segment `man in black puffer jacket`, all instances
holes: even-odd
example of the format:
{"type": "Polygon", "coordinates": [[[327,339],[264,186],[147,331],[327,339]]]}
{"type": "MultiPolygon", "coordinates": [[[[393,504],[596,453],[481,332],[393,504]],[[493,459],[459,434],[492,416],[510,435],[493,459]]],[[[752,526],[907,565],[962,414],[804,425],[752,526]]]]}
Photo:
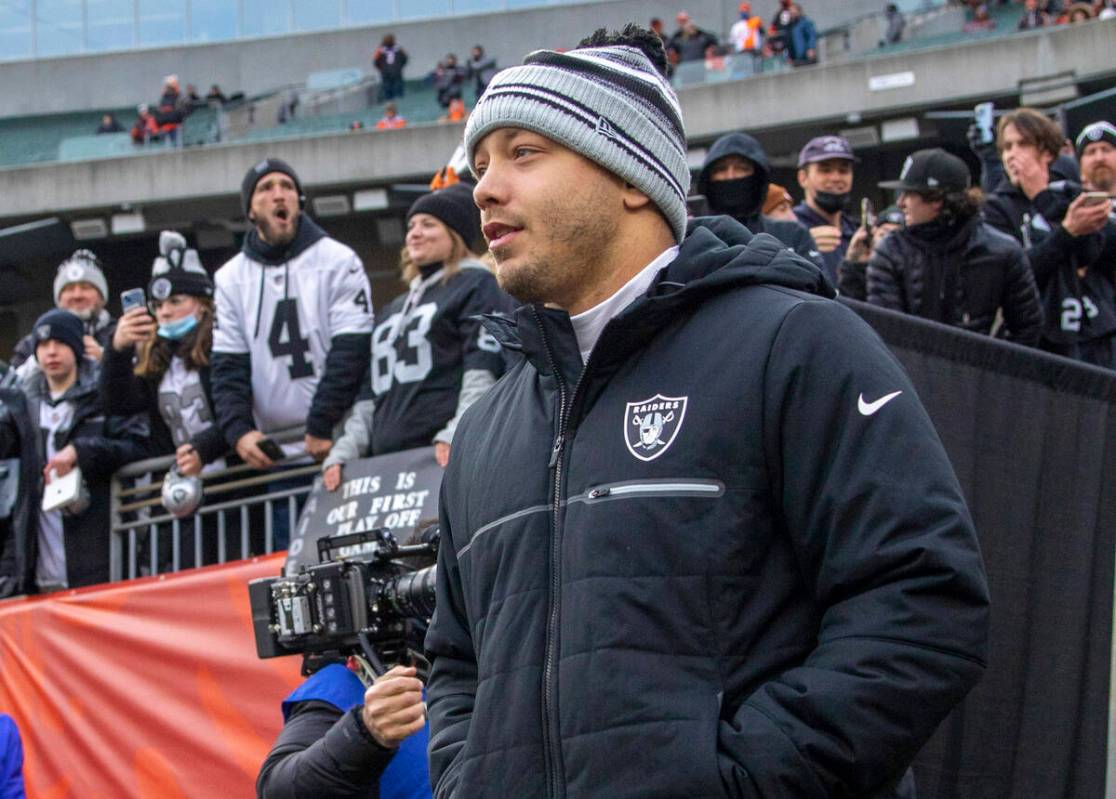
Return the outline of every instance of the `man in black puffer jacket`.
{"type": "Polygon", "coordinates": [[[1076,170],[1069,172],[1057,156],[1064,138],[1058,125],[1034,109],[1020,108],[1002,117],[998,125],[997,142],[1007,178],[987,199],[984,210],[987,223],[1013,237],[1026,249],[1041,297],[1045,321],[1041,343],[1044,350],[1108,368],[1116,368],[1116,290],[1113,280],[1116,269],[1116,237],[1106,237],[1103,231],[1108,220],[1108,203],[1090,205],[1082,193],[1076,170]]]}
{"type": "Polygon", "coordinates": [[[698,191],[705,197],[711,213],[728,215],[745,225],[752,233],[768,233],[796,252],[823,267],[823,261],[808,230],[797,222],[776,220],[763,216],[762,211],[770,181],[770,168],[766,154],[759,142],[747,133],[738,132],[725,135],[716,140],[709,150],[698,178],[698,191]]]}
{"type": "Polygon", "coordinates": [[[494,333],[517,357],[509,372],[463,415],[442,487],[437,609],[428,634],[431,779],[437,797],[875,797],[914,797],[910,760],[984,671],[988,596],[976,536],[949,461],[904,371],[866,324],[839,303],[822,271],[766,234],[755,235],[727,216],[686,220],[686,138],[657,37],[632,26],[619,35],[598,34],[569,53],[541,51],[496,76],[467,123],[465,141],[470,167],[480,179],[474,192],[501,285],[527,305],[493,323],[494,333]]]}
{"type": "Polygon", "coordinates": [[[905,214],[906,226],[886,237],[873,252],[867,267],[867,300],[871,303],[976,332],[992,333],[998,310],[1002,310],[1008,338],[1020,344],[1037,347],[1042,329],[1042,314],[1034,278],[1022,247],[1009,237],[980,222],[980,191],[970,188],[970,171],[962,160],[938,148],[918,151],[907,159],[899,180],[879,183],[882,188],[900,191],[898,204],[905,214]]]}

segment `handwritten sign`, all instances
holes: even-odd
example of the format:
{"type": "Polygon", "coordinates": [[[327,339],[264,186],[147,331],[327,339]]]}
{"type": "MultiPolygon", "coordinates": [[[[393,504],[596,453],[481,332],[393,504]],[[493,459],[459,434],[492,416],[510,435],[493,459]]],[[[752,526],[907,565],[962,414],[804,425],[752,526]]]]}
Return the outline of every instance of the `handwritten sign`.
{"type": "MultiPolygon", "coordinates": [[[[290,544],[284,574],[293,575],[303,566],[318,563],[318,538],[388,528],[400,543],[406,542],[414,530],[436,520],[439,489],[443,472],[434,459],[432,446],[397,453],[353,461],[344,464],[341,485],[333,492],[326,491],[319,476],[316,480],[299,519],[296,532],[290,544]]],[[[340,555],[358,554],[341,550],[340,555]]]]}

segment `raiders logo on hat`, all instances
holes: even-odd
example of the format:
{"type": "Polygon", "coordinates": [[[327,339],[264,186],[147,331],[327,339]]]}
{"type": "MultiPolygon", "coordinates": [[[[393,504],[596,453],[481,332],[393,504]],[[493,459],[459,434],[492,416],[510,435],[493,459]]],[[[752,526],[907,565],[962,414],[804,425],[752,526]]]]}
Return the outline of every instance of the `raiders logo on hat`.
{"type": "Polygon", "coordinates": [[[1095,141],[1099,141],[1104,134],[1104,130],[1099,126],[1095,126],[1087,131],[1087,136],[1090,140],[1095,141]]]}
{"type": "Polygon", "coordinates": [[[81,265],[74,263],[76,264],[70,264],[67,268],[65,274],[66,279],[70,281],[80,281],[84,276],[84,270],[81,265]]]}
{"type": "Polygon", "coordinates": [[[38,341],[43,341],[48,340],[51,336],[51,326],[44,324],[39,326],[36,331],[36,336],[38,341]]]}
{"type": "Polygon", "coordinates": [[[162,301],[167,299],[172,292],[172,284],[167,278],[158,278],[152,283],[151,290],[152,296],[157,300],[162,301]]]}

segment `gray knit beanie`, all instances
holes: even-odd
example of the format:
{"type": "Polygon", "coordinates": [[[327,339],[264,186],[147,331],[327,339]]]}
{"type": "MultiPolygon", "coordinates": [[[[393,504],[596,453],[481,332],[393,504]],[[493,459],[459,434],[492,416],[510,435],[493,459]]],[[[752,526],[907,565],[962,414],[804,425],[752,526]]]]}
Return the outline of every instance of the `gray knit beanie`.
{"type": "Polygon", "coordinates": [[[685,131],[678,99],[668,82],[639,48],[622,45],[581,48],[564,53],[542,50],[529,54],[522,65],[498,72],[469,117],[465,132],[465,145],[470,167],[475,172],[474,154],[477,143],[494,129],[513,127],[536,132],[599,164],[646,194],[663,213],[679,243],[684,238],[687,219],[686,199],[690,184],[685,131]]]}
{"type": "Polygon", "coordinates": [[[89,283],[96,287],[105,301],[108,297],[108,285],[99,260],[95,254],[86,249],[79,249],[59,265],[53,286],[55,306],[59,304],[61,291],[69,284],[83,282],[89,283]]]}

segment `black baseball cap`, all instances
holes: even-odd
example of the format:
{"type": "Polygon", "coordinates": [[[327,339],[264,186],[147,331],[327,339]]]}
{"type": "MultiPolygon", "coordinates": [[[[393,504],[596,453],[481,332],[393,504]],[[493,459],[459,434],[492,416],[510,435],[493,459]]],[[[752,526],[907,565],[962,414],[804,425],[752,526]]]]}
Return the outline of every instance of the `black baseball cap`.
{"type": "Polygon", "coordinates": [[[906,159],[898,180],[880,182],[878,187],[901,191],[924,192],[940,192],[963,191],[971,186],[971,178],[969,170],[964,161],[940,148],[918,150],[906,159]]]}

